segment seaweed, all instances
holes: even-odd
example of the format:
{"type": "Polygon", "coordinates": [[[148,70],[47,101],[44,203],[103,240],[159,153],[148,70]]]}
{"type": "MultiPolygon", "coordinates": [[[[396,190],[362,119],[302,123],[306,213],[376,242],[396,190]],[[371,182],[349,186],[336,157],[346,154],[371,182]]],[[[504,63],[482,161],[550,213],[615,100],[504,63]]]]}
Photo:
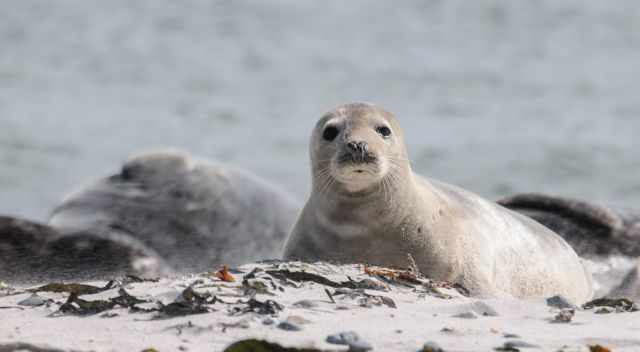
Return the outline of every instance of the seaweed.
{"type": "Polygon", "coordinates": [[[210,308],[206,306],[217,303],[217,297],[210,294],[202,294],[195,292],[191,286],[182,291],[181,298],[167,305],[165,305],[159,302],[159,312],[167,316],[180,316],[196,314],[201,314],[210,312],[210,308]]]}
{"type": "Polygon", "coordinates": [[[116,283],[115,281],[111,280],[103,287],[99,287],[90,285],[73,283],[66,284],[64,283],[52,283],[32,289],[29,289],[26,291],[35,293],[38,292],[47,292],[62,293],[64,292],[72,294],[81,295],[87,295],[99,293],[110,289],[114,288],[116,283]]]}
{"type": "Polygon", "coordinates": [[[285,308],[280,304],[273,300],[268,300],[261,302],[253,298],[252,298],[246,302],[242,302],[247,306],[243,307],[236,307],[232,310],[232,314],[242,314],[252,312],[257,313],[263,315],[277,315],[279,311],[283,310],[285,308]]]}
{"type": "Polygon", "coordinates": [[[140,299],[136,297],[131,295],[124,289],[120,288],[118,292],[119,296],[110,299],[110,301],[118,305],[129,308],[135,310],[140,310],[136,306],[137,304],[146,303],[150,302],[147,300],[140,299]]]}
{"type": "Polygon", "coordinates": [[[290,348],[284,347],[276,343],[273,343],[262,340],[253,339],[249,339],[236,342],[225,348],[223,352],[321,352],[325,351],[313,348],[290,348]]]}
{"type": "Polygon", "coordinates": [[[390,298],[385,296],[377,295],[373,295],[366,292],[362,289],[356,289],[354,290],[341,288],[336,290],[333,293],[327,292],[332,299],[337,296],[344,295],[353,298],[358,298],[358,304],[363,307],[367,307],[384,305],[390,308],[397,308],[396,303],[390,298]]]}
{"type": "Polygon", "coordinates": [[[85,316],[97,314],[113,308],[117,304],[111,301],[101,300],[89,301],[78,298],[78,293],[74,292],[69,295],[69,296],[66,302],[62,305],[56,313],[59,313],[75,315],[85,316]]]}
{"type": "Polygon", "coordinates": [[[625,298],[610,298],[605,297],[596,299],[583,304],[583,309],[588,310],[598,307],[608,307],[613,308],[617,311],[622,312],[634,312],[640,310],[640,309],[632,300],[625,298]]]}
{"type": "MultiPolygon", "coordinates": [[[[373,284],[370,280],[352,281],[354,280],[336,282],[320,275],[303,271],[277,270],[267,270],[266,273],[284,282],[288,280],[296,282],[312,282],[327,286],[334,288],[344,288],[355,289],[362,288],[380,290],[385,289],[381,285],[373,284]]],[[[249,274],[255,274],[253,271],[249,274]]]]}

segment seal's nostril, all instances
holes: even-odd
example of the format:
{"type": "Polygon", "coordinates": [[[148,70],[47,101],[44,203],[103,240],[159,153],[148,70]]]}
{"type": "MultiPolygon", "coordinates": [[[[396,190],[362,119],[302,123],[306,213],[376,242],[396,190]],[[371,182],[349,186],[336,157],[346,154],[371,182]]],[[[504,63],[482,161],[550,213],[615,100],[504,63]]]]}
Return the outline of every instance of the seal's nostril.
{"type": "Polygon", "coordinates": [[[347,147],[352,151],[357,152],[366,152],[368,151],[368,147],[367,143],[362,141],[358,142],[353,142],[353,141],[347,143],[347,147]]]}

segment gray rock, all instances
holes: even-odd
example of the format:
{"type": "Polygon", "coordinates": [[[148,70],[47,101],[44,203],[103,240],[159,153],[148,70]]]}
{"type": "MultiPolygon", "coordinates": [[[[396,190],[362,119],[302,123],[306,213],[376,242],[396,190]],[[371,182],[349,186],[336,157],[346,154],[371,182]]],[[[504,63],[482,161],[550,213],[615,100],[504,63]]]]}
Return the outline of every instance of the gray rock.
{"type": "Polygon", "coordinates": [[[577,307],[566,299],[566,298],[560,295],[555,295],[557,296],[553,296],[546,299],[546,302],[548,306],[560,309],[577,309],[577,307]]]}
{"type": "Polygon", "coordinates": [[[487,316],[499,316],[499,313],[491,306],[486,303],[481,301],[476,301],[478,302],[474,302],[471,306],[471,309],[475,312],[480,315],[487,316]]]}
{"type": "Polygon", "coordinates": [[[302,326],[299,325],[288,321],[285,321],[281,322],[276,326],[280,329],[288,331],[300,331],[303,329],[302,326]]]}
{"type": "Polygon", "coordinates": [[[476,319],[478,318],[478,314],[477,314],[473,311],[467,311],[469,312],[464,312],[459,314],[453,315],[453,317],[465,319],[476,319]]]}
{"type": "Polygon", "coordinates": [[[361,340],[358,334],[352,331],[347,331],[334,334],[327,336],[326,341],[327,343],[341,345],[345,345],[349,346],[349,352],[363,352],[372,350],[373,348],[367,341],[361,340]]]}
{"type": "Polygon", "coordinates": [[[504,343],[504,347],[509,348],[521,349],[522,348],[526,349],[527,348],[540,348],[540,346],[533,344],[520,340],[511,340],[504,343]]]}
{"type": "Polygon", "coordinates": [[[278,321],[279,320],[269,317],[267,317],[261,322],[265,325],[275,325],[278,321]]]}
{"type": "Polygon", "coordinates": [[[310,300],[301,300],[294,303],[293,302],[293,306],[300,308],[314,308],[318,306],[319,305],[315,302],[310,300]]]}
{"type": "Polygon", "coordinates": [[[17,305],[34,307],[44,305],[47,301],[43,298],[34,293],[29,297],[17,303],[19,304],[17,305]]]}

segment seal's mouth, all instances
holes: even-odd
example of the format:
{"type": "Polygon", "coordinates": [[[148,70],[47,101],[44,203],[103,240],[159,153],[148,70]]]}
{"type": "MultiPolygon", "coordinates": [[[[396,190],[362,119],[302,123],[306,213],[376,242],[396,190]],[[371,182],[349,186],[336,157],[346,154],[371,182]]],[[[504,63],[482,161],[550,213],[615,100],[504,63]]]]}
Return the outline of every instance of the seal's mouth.
{"type": "MultiPolygon", "coordinates": [[[[351,165],[355,166],[359,164],[376,164],[378,159],[374,153],[369,152],[359,153],[354,153],[346,152],[340,154],[338,158],[338,164],[343,165],[351,165]]],[[[360,168],[356,170],[361,170],[360,168]]]]}

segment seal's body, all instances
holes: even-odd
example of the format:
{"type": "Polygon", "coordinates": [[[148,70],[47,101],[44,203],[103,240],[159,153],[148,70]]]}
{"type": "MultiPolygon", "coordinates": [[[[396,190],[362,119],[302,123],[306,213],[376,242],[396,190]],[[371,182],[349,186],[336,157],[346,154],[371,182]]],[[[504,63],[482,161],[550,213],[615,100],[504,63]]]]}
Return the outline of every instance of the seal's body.
{"type": "Polygon", "coordinates": [[[285,192],[250,173],[217,163],[191,157],[189,154],[177,151],[146,152],[133,157],[124,164],[120,173],[99,180],[71,194],[53,212],[48,224],[64,231],[82,231],[94,233],[117,233],[134,237],[157,252],[178,272],[210,270],[220,264],[236,265],[257,260],[280,258],[282,245],[298,212],[298,203],[285,192]]]}
{"type": "Polygon", "coordinates": [[[313,132],[310,146],[313,191],[289,237],[285,249],[285,259],[324,260],[353,263],[358,262],[389,266],[407,266],[407,254],[411,254],[424,274],[434,279],[460,283],[476,295],[490,295],[505,293],[518,297],[548,296],[561,294],[575,302],[583,302],[592,296],[591,280],[577,255],[565,241],[550,230],[532,220],[456,187],[418,176],[411,171],[401,129],[392,114],[370,104],[350,104],[335,109],[321,118],[313,132]]]}

